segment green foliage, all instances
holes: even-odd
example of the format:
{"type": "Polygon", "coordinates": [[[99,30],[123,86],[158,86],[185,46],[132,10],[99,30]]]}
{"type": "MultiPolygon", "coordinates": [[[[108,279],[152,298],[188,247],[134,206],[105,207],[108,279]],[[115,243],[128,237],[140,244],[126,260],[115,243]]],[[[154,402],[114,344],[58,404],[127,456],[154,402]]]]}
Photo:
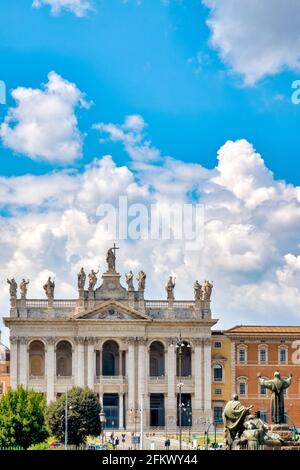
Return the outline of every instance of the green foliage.
{"type": "Polygon", "coordinates": [[[35,392],[32,390],[27,390],[20,386],[15,390],[9,389],[7,393],[0,399],[0,447],[15,447],[19,446],[26,449],[33,445],[44,441],[48,436],[45,424],[44,416],[45,404],[45,398],[43,394],[35,392]]]}
{"type": "MultiPolygon", "coordinates": [[[[101,410],[97,395],[88,388],[83,389],[79,387],[73,387],[68,393],[68,444],[78,446],[85,443],[87,436],[98,436],[101,432],[101,427],[99,418],[99,414],[101,410]]],[[[65,415],[66,395],[63,395],[48,406],[45,414],[47,426],[51,435],[62,441],[65,439],[65,415]]]]}
{"type": "Polygon", "coordinates": [[[48,450],[50,449],[50,445],[48,440],[37,444],[31,445],[28,450],[48,450]]]}

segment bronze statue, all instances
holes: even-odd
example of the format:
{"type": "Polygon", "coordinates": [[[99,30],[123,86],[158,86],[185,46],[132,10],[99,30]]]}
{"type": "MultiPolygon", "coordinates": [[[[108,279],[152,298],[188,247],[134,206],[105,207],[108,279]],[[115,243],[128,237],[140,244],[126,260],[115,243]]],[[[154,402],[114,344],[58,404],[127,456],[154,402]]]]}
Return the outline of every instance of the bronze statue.
{"type": "Polygon", "coordinates": [[[84,289],[86,280],[86,276],[83,266],[78,274],[78,289],[84,289]]]}
{"type": "Polygon", "coordinates": [[[270,431],[266,423],[261,420],[260,416],[260,412],[256,412],[255,415],[248,415],[246,419],[243,424],[244,430],[239,440],[239,445],[242,446],[247,445],[248,450],[256,450],[262,445],[267,445],[271,441],[273,446],[275,445],[280,446],[283,441],[280,436],[276,433],[270,431]]]}
{"type": "Polygon", "coordinates": [[[247,407],[241,404],[238,399],[238,395],[236,393],[232,399],[225,406],[223,411],[224,433],[225,448],[228,450],[232,450],[234,442],[236,438],[240,438],[244,430],[244,423],[246,418],[250,413],[250,411],[253,407],[253,405],[247,407]]]}
{"type": "Polygon", "coordinates": [[[274,380],[266,380],[261,378],[261,373],[258,374],[258,378],[261,385],[268,389],[272,391],[271,400],[271,408],[272,422],[275,424],[281,424],[285,423],[284,397],[284,390],[288,388],[291,384],[292,376],[291,372],[287,379],[281,379],[280,372],[276,371],[274,374],[274,380]]]}

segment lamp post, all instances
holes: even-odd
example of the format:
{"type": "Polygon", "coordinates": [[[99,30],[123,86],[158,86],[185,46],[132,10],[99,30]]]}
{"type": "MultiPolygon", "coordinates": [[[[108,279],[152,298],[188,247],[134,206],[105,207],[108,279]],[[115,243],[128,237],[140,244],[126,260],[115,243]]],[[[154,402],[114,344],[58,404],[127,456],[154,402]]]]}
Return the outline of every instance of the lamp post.
{"type": "Polygon", "coordinates": [[[65,440],[64,444],[65,450],[67,450],[68,444],[68,409],[72,409],[72,405],[68,406],[68,389],[66,392],[65,409],[65,440]]]}
{"type": "Polygon", "coordinates": [[[132,409],[131,408],[130,413],[133,417],[134,421],[134,447],[136,451],[136,439],[135,441],[136,436],[136,432],[137,422],[138,416],[140,412],[141,411],[136,409],[132,409]]]}
{"type": "Polygon", "coordinates": [[[102,447],[104,443],[104,431],[106,423],[106,416],[104,411],[103,408],[99,414],[99,417],[101,425],[102,442],[102,447]]]}

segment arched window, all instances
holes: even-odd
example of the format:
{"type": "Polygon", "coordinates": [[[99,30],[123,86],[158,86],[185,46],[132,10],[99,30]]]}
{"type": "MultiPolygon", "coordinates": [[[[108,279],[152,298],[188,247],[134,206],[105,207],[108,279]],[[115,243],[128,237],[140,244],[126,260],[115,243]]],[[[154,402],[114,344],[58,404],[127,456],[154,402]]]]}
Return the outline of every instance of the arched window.
{"type": "Polygon", "coordinates": [[[222,382],[223,380],[223,366],[219,364],[215,364],[214,366],[213,364],[213,381],[216,382],[222,382]]]}
{"type": "Polygon", "coordinates": [[[186,376],[191,376],[191,348],[190,344],[186,341],[182,341],[181,343],[176,345],[177,361],[177,376],[188,377],[186,376]]]}
{"type": "Polygon", "coordinates": [[[30,376],[44,376],[45,370],[45,349],[44,344],[42,341],[36,340],[37,341],[32,341],[29,346],[29,370],[30,376]]]}
{"type": "Polygon", "coordinates": [[[150,344],[150,355],[149,353],[150,360],[150,376],[156,376],[156,377],[165,375],[165,351],[164,347],[162,343],[158,341],[156,341],[150,344]]]}
{"type": "Polygon", "coordinates": [[[56,375],[59,376],[64,377],[68,377],[72,376],[72,348],[71,344],[67,341],[62,340],[58,343],[56,347],[56,375]]]}
{"type": "Polygon", "coordinates": [[[119,346],[115,341],[109,340],[104,343],[103,348],[103,352],[102,356],[103,358],[102,362],[103,362],[102,366],[103,375],[106,376],[115,376],[119,375],[119,346]]]}

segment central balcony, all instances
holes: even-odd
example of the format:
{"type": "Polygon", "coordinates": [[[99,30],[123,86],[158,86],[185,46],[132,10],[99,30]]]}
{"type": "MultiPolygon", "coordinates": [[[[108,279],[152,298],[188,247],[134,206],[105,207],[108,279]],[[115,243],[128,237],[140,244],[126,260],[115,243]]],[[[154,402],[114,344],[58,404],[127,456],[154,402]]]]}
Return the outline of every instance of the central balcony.
{"type": "Polygon", "coordinates": [[[111,384],[118,385],[127,384],[127,376],[118,375],[114,376],[106,376],[101,375],[103,376],[96,376],[95,379],[95,383],[98,384],[111,384]]]}

